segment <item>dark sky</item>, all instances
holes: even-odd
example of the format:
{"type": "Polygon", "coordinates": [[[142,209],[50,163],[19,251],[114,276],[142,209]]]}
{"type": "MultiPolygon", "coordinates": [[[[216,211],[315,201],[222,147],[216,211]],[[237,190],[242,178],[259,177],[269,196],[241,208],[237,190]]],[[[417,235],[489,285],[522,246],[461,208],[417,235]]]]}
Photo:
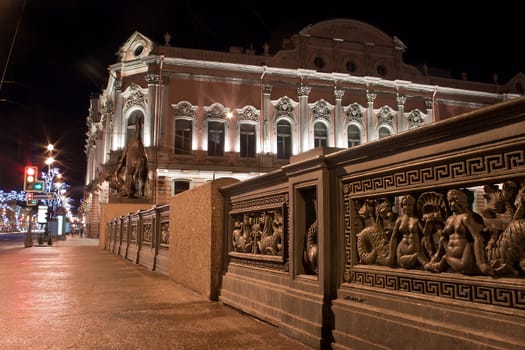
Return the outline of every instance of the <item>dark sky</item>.
{"type": "Polygon", "coordinates": [[[253,1],[115,0],[0,0],[0,65],[3,81],[0,91],[0,143],[1,151],[0,190],[21,190],[23,165],[31,163],[41,165],[46,155],[44,147],[50,142],[58,149],[57,158],[75,197],[80,198],[84,184],[85,164],[84,146],[90,93],[100,93],[105,86],[108,66],[116,62],[115,53],[136,29],[156,42],[163,42],[163,34],[169,32],[172,36],[172,45],[177,46],[225,51],[232,45],[248,47],[252,45],[260,53],[265,42],[272,42],[273,33],[296,33],[307,25],[332,18],[350,18],[366,22],[403,41],[408,48],[404,56],[406,62],[450,70],[455,78],[465,70],[470,80],[491,82],[495,72],[503,83],[525,69],[523,42],[525,32],[522,12],[518,1],[479,2],[457,8],[458,1],[410,2],[390,2],[386,5],[373,1],[309,1],[253,1]]]}

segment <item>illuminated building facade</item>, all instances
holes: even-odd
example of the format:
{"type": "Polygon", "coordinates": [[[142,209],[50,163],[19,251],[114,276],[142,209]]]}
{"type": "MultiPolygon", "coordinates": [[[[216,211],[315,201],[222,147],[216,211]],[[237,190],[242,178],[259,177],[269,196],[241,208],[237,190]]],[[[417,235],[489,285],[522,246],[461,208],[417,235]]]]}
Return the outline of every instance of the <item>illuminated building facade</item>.
{"type": "Polygon", "coordinates": [[[406,48],[401,40],[365,23],[347,19],[337,19],[320,22],[307,27],[283,42],[282,47],[273,54],[267,44],[259,54],[252,49],[232,48],[228,53],[170,46],[170,34],[165,34],[165,43],[159,44],[138,32],[133,33],[118,51],[118,62],[110,66],[107,86],[100,95],[91,97],[86,145],[87,165],[85,202],[84,207],[89,234],[96,237],[99,220],[99,205],[114,200],[109,181],[127,143],[134,133],[137,120],[143,121],[142,139],[148,155],[150,182],[147,195],[147,204],[165,204],[170,196],[216,178],[231,177],[242,180],[278,169],[288,163],[290,157],[317,147],[347,148],[353,147],[477,109],[518,96],[523,93],[525,77],[520,73],[504,85],[482,83],[434,75],[429,67],[420,68],[404,63],[403,56],[406,48]]]}

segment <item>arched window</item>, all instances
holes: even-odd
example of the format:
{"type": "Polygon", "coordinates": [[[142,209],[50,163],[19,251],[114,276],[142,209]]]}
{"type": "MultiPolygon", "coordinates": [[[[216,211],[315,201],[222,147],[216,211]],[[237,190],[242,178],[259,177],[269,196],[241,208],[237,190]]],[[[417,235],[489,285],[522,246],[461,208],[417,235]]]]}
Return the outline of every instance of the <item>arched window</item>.
{"type": "Polygon", "coordinates": [[[208,156],[224,156],[224,123],[216,121],[208,121],[208,156]]]}
{"type": "Polygon", "coordinates": [[[174,152],[176,154],[184,154],[188,155],[192,153],[192,121],[185,119],[177,119],[175,122],[175,129],[174,152]]]}
{"type": "Polygon", "coordinates": [[[379,136],[379,140],[380,139],[387,137],[392,135],[391,134],[390,130],[386,127],[382,126],[384,127],[380,127],[378,131],[379,136]]]}
{"type": "Polygon", "coordinates": [[[240,126],[240,157],[255,157],[256,153],[256,135],[255,124],[241,123],[240,126]]]}
{"type": "Polygon", "coordinates": [[[289,159],[292,153],[292,141],[291,126],[289,122],[285,120],[280,120],[277,124],[277,159],[289,159]]]}
{"type": "Polygon", "coordinates": [[[327,146],[328,137],[327,136],[327,129],[325,124],[321,122],[316,122],[314,125],[314,147],[320,147],[327,146]]]}
{"type": "Polygon", "coordinates": [[[355,125],[350,124],[347,129],[348,147],[351,147],[356,146],[361,144],[361,133],[359,128],[355,125]]]}
{"type": "MultiPolygon", "coordinates": [[[[136,128],[137,121],[140,120],[143,125],[144,121],[144,116],[141,110],[136,110],[132,112],[128,118],[127,128],[126,135],[126,144],[134,137],[136,128]]],[[[144,137],[144,128],[142,128],[141,133],[141,138],[143,141],[144,137]]]]}

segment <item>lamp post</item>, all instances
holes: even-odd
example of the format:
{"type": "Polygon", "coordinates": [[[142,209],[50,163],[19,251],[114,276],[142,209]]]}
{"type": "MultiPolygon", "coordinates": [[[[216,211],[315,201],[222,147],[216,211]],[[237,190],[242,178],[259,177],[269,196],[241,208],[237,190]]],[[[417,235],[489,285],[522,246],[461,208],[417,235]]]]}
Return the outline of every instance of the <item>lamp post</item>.
{"type": "MultiPolygon", "coordinates": [[[[44,174],[44,178],[46,186],[46,193],[53,193],[53,182],[55,175],[59,173],[52,167],[54,160],[53,154],[54,148],[53,144],[48,144],[47,149],[48,153],[48,157],[45,162],[48,166],[48,170],[47,174],[44,174]]],[[[53,199],[47,201],[48,210],[47,213],[47,219],[45,231],[48,236],[48,245],[52,245],[52,237],[50,227],[50,222],[53,217],[54,205],[55,200],[53,195],[53,199]]]]}
{"type": "Polygon", "coordinates": [[[24,244],[25,248],[34,246],[33,245],[32,235],[31,231],[32,221],[32,210],[30,207],[26,209],[27,217],[27,224],[28,224],[26,236],[24,244]]]}

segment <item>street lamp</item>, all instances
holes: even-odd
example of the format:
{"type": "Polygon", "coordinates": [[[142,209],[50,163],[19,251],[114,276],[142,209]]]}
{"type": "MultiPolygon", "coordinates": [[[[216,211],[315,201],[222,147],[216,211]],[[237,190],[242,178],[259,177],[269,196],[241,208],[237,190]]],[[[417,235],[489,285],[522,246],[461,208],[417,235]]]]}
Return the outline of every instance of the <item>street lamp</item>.
{"type": "Polygon", "coordinates": [[[24,245],[27,249],[27,247],[32,247],[33,245],[32,235],[31,231],[32,221],[32,211],[31,207],[27,207],[29,208],[26,208],[27,216],[27,226],[28,224],[24,245]]]}
{"type": "Polygon", "coordinates": [[[48,144],[47,148],[48,154],[48,158],[44,161],[48,166],[48,172],[43,174],[46,186],[46,193],[53,193],[53,198],[47,201],[48,209],[47,214],[47,218],[45,232],[48,237],[48,245],[52,245],[52,237],[50,227],[50,222],[53,217],[53,214],[55,202],[55,197],[53,191],[53,182],[55,175],[59,175],[58,169],[52,168],[52,164],[54,163],[54,159],[53,155],[54,147],[52,144],[48,144]]]}

